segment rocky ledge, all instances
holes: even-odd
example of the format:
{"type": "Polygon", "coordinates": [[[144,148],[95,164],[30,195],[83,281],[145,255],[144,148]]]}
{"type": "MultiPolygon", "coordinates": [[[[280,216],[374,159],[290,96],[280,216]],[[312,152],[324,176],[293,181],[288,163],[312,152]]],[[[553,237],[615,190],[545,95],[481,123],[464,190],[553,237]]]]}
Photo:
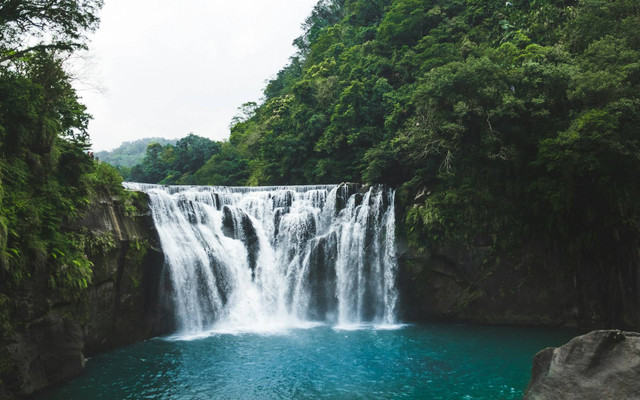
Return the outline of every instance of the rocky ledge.
{"type": "Polygon", "coordinates": [[[546,348],[534,356],[532,378],[524,396],[524,400],[553,400],[557,399],[570,400],[574,399],[587,400],[623,400],[640,399],[640,333],[626,332],[615,330],[598,330],[573,339],[568,343],[558,348],[546,348]]]}

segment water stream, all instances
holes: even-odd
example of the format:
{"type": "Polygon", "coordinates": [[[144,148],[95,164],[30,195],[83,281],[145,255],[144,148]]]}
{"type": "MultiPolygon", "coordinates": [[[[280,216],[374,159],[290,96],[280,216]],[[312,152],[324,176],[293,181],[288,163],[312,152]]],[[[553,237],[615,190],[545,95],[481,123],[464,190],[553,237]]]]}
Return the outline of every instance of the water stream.
{"type": "Polygon", "coordinates": [[[361,324],[392,325],[396,323],[397,290],[395,284],[396,277],[394,192],[382,186],[374,186],[364,189],[354,184],[247,188],[240,187],[166,186],[128,183],[127,188],[148,192],[153,217],[165,256],[167,270],[172,283],[172,296],[177,324],[181,335],[198,335],[214,332],[267,332],[322,323],[348,327],[361,324]]]}

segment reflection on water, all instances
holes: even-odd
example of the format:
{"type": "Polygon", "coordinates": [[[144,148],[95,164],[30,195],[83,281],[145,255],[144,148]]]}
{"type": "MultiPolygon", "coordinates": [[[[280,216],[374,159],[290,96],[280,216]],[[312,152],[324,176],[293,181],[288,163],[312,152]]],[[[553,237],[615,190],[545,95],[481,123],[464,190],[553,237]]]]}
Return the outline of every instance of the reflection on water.
{"type": "Polygon", "coordinates": [[[40,395],[39,399],[316,399],[519,399],[528,382],[533,355],[542,348],[561,345],[577,333],[573,331],[533,328],[486,327],[438,324],[425,326],[406,326],[393,330],[366,326],[358,330],[335,329],[329,326],[318,326],[275,334],[235,333],[217,333],[195,340],[156,339],[137,344],[90,360],[84,376],[56,390],[40,395]]]}

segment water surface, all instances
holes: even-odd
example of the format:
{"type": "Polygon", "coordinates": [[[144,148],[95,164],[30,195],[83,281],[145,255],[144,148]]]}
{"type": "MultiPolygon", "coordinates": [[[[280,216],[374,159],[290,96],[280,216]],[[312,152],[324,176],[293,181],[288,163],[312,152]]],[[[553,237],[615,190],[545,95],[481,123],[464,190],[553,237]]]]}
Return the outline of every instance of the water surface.
{"type": "Polygon", "coordinates": [[[529,380],[532,356],[542,348],[562,345],[577,333],[572,331],[537,328],[492,327],[461,325],[431,324],[405,326],[398,329],[378,329],[374,327],[355,329],[338,329],[326,325],[267,334],[245,333],[213,333],[209,336],[182,341],[176,337],[153,339],[88,360],[86,375],[62,387],[41,395],[40,399],[364,399],[520,399],[529,380]]]}

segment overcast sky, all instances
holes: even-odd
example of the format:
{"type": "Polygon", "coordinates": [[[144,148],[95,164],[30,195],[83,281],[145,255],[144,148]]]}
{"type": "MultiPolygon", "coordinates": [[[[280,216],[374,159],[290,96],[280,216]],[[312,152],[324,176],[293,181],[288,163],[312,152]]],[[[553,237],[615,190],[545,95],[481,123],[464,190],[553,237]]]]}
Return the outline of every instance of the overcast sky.
{"type": "Polygon", "coordinates": [[[285,66],[295,51],[291,41],[302,34],[301,24],[310,13],[316,0],[106,0],[101,13],[101,26],[91,37],[89,62],[79,69],[77,87],[83,102],[94,117],[89,129],[95,151],[114,149],[122,142],[147,137],[180,138],[191,132],[216,140],[228,138],[230,121],[242,103],[260,100],[265,83],[285,66]]]}

